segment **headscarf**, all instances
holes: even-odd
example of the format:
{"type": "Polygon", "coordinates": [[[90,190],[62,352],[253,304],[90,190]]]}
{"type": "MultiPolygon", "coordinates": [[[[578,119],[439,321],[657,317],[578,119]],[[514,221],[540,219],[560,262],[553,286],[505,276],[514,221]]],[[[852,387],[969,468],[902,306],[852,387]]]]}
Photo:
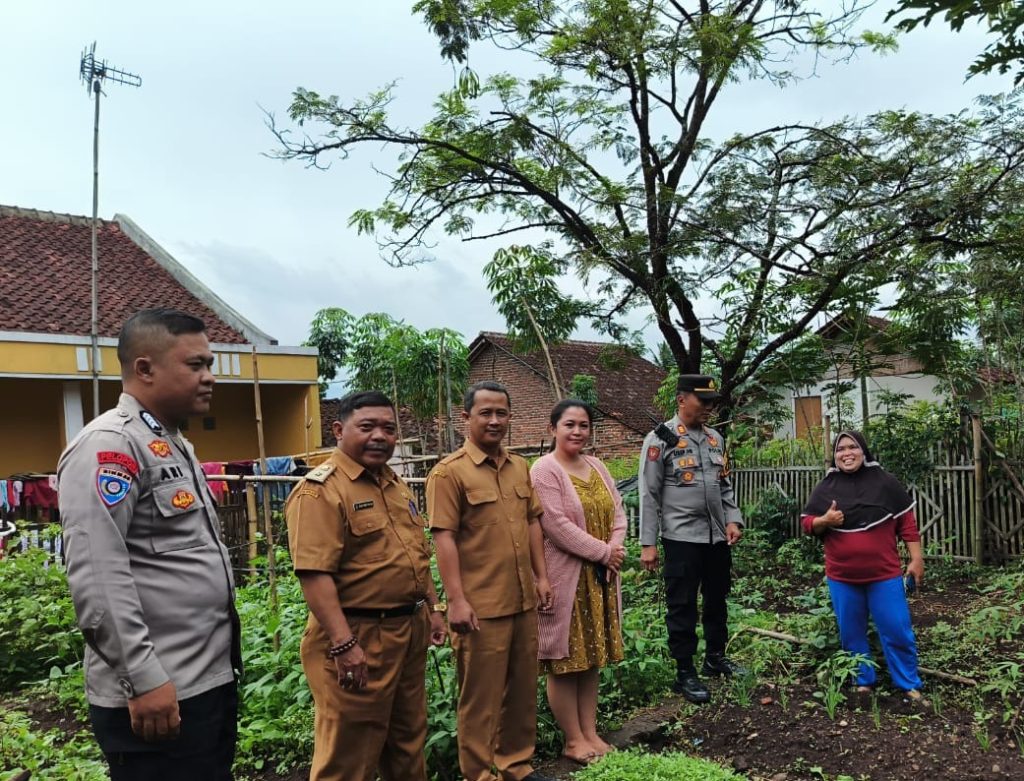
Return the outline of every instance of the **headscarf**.
{"type": "Polygon", "coordinates": [[[862,531],[880,524],[913,508],[915,503],[903,485],[892,475],[884,470],[875,459],[861,433],[856,431],[842,431],[836,437],[833,445],[832,464],[825,477],[814,489],[803,511],[805,515],[821,516],[827,512],[834,499],[838,509],[844,513],[843,526],[831,527],[832,531],[848,533],[862,531]],[[856,472],[848,473],[836,467],[834,451],[843,437],[852,439],[860,446],[864,455],[864,462],[856,472]]]}

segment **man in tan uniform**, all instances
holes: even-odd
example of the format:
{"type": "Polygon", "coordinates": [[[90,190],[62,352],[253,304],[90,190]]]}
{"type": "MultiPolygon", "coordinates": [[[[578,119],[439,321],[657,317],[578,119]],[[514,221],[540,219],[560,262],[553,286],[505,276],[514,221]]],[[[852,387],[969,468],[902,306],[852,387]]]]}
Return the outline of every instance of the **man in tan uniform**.
{"type": "Polygon", "coordinates": [[[508,391],[496,382],[480,382],[466,392],[463,415],[467,437],[463,447],[439,463],[427,481],[428,516],[434,537],[440,574],[449,602],[449,623],[452,630],[459,684],[458,735],[460,768],[467,781],[523,781],[549,781],[531,767],[536,735],[537,625],[536,608],[549,609],[553,598],[544,563],[542,534],[538,520],[543,511],[530,481],[527,461],[501,447],[511,415],[508,391]]]}
{"type": "Polygon", "coordinates": [[[431,578],[429,546],[413,493],[387,465],[396,445],[396,413],[389,399],[377,391],[354,393],[342,399],[333,430],[339,444],[329,461],[311,471],[290,495],[285,508],[293,565],[311,613],[301,647],[302,662],[315,703],[315,742],[310,781],[373,781],[378,770],[384,781],[425,781],[426,694],[425,667],[428,644],[443,644],[447,632],[431,578]]]}

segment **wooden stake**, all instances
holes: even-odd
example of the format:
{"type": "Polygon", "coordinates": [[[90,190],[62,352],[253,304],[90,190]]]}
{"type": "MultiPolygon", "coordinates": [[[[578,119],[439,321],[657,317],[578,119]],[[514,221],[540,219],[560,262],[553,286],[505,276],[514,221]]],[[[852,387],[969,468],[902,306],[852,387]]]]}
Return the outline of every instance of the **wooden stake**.
{"type": "MultiPolygon", "coordinates": [[[[276,554],[273,534],[268,487],[265,483],[262,492],[262,510],[267,548],[267,567],[268,571],[271,609],[275,617],[279,617],[278,595],[276,585],[276,554]]],[[[259,457],[262,475],[266,476],[268,471],[265,448],[258,366],[257,349],[253,344],[252,349],[253,377],[255,407],[259,457]]],[[[274,651],[279,650],[280,641],[279,630],[275,629],[273,640],[274,651]]]]}
{"type": "Polygon", "coordinates": [[[976,564],[982,564],[984,560],[984,472],[982,454],[982,428],[981,419],[978,414],[971,414],[974,469],[974,501],[973,536],[974,556],[976,564]]]}
{"type": "Polygon", "coordinates": [[[258,554],[256,538],[258,530],[258,516],[254,486],[251,482],[244,485],[248,526],[248,551],[249,573],[250,578],[255,576],[255,570],[253,563],[258,554]]]}
{"type": "Polygon", "coordinates": [[[831,447],[831,416],[826,414],[823,418],[823,442],[824,460],[826,471],[830,466],[832,458],[831,447]]]}

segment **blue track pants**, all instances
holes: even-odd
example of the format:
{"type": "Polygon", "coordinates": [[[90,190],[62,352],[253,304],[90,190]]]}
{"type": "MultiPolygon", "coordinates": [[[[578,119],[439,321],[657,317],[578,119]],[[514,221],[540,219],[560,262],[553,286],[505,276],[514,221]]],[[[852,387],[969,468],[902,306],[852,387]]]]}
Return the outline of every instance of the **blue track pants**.
{"type": "MultiPolygon", "coordinates": [[[[874,583],[854,584],[827,579],[832,601],[838,624],[842,649],[852,654],[861,654],[871,657],[867,634],[867,623],[869,614],[878,632],[891,679],[896,687],[904,691],[921,688],[917,659],[917,647],[901,576],[874,583]]],[[[867,665],[861,665],[856,681],[857,686],[873,686],[876,681],[876,669],[867,665]]]]}

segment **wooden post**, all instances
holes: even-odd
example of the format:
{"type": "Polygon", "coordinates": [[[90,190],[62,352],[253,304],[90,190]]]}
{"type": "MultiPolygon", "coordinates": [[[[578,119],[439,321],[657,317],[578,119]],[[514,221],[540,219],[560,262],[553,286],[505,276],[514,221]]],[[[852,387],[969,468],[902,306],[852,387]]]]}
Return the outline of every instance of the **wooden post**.
{"type": "Polygon", "coordinates": [[[308,403],[309,396],[307,391],[304,395],[304,464],[308,467],[310,444],[310,429],[312,425],[312,418],[309,416],[308,403]]]}
{"type": "Polygon", "coordinates": [[[982,425],[980,415],[975,413],[971,415],[973,448],[974,472],[974,514],[973,535],[974,559],[976,563],[982,564],[984,560],[984,472],[982,456],[982,425]]]}
{"type": "Polygon", "coordinates": [[[253,563],[258,554],[256,538],[258,530],[258,517],[254,485],[251,483],[245,483],[244,488],[246,503],[246,511],[248,526],[248,549],[249,577],[255,577],[255,570],[253,563]]]}
{"type": "Polygon", "coordinates": [[[439,342],[437,384],[438,412],[437,426],[438,440],[438,455],[441,456],[449,452],[445,442],[444,429],[443,390],[442,388],[443,372],[444,333],[442,331],[439,342]]]}
{"type": "MultiPolygon", "coordinates": [[[[270,604],[275,617],[279,615],[278,596],[276,586],[276,553],[275,549],[269,498],[268,485],[264,482],[262,494],[262,510],[267,548],[267,561],[270,595],[270,604]]],[[[259,457],[262,475],[268,475],[263,428],[261,398],[259,383],[257,348],[253,344],[252,352],[254,395],[259,457]]],[[[275,651],[279,649],[279,630],[275,629],[273,640],[273,647],[275,651]]]]}
{"type": "Polygon", "coordinates": [[[824,460],[826,471],[829,467],[832,459],[831,442],[831,420],[830,415],[826,414],[823,418],[823,444],[824,460]]]}

